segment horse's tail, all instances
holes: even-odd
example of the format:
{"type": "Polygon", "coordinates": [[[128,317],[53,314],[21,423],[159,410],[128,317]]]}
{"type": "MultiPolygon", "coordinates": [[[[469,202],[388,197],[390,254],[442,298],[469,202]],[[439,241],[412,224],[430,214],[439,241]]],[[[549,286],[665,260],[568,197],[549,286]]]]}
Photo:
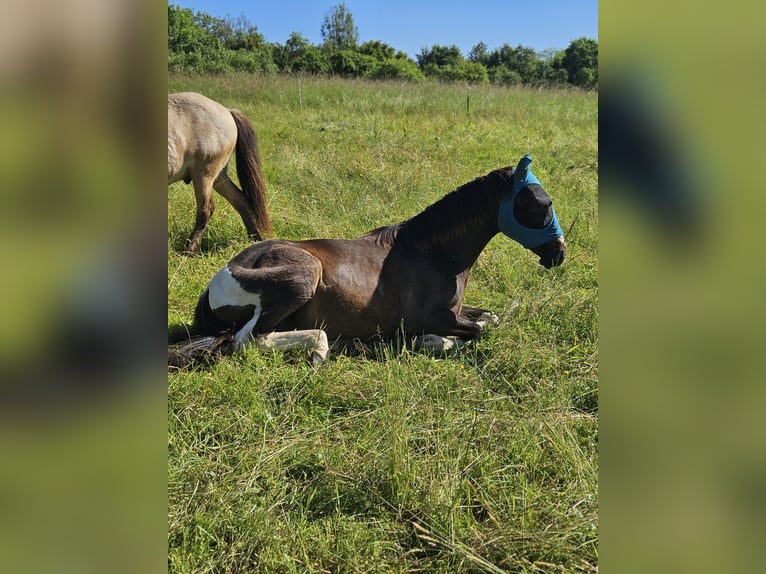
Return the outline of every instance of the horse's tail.
{"type": "Polygon", "coordinates": [[[252,210],[260,237],[255,237],[256,241],[269,236],[273,233],[266,207],[266,187],[261,168],[260,156],[256,134],[250,122],[239,110],[229,109],[238,129],[238,134],[236,146],[236,170],[244,194],[252,210]]]}
{"type": "Polygon", "coordinates": [[[198,301],[192,326],[187,329],[180,329],[176,332],[168,335],[168,367],[181,368],[193,363],[208,362],[221,355],[230,354],[233,350],[232,344],[233,336],[228,325],[214,315],[208,301],[208,291],[205,290],[198,301]]]}
{"type": "Polygon", "coordinates": [[[168,367],[176,368],[180,369],[193,364],[203,364],[213,361],[217,357],[223,355],[230,354],[232,349],[232,336],[229,334],[216,337],[208,336],[199,336],[190,338],[182,342],[174,343],[168,345],[168,367]]]}

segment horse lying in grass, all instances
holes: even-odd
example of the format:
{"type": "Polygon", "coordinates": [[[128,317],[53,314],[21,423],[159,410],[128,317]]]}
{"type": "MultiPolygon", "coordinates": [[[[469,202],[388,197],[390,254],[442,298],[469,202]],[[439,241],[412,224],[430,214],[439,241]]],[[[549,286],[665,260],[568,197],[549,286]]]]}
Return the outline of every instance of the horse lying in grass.
{"type": "Polygon", "coordinates": [[[256,135],[251,124],[240,111],[228,108],[200,94],[189,92],[168,95],[168,184],[181,180],[193,184],[196,200],[196,222],[186,244],[186,253],[193,254],[198,251],[205,230],[214,210],[212,195],[213,188],[227,199],[241,216],[248,234],[256,241],[273,233],[266,209],[265,190],[256,135]],[[228,163],[235,150],[237,173],[242,189],[233,183],[228,174],[228,163]]]}
{"type": "Polygon", "coordinates": [[[514,167],[501,168],[462,186],[408,220],[371,231],[356,239],[271,240],[251,245],[228,262],[221,271],[215,275],[199,299],[190,331],[191,341],[174,348],[170,364],[181,364],[194,355],[214,352],[236,352],[253,341],[258,348],[307,348],[316,363],[325,359],[330,345],[375,338],[390,338],[402,332],[415,340],[415,347],[441,350],[478,337],[493,315],[487,311],[461,304],[470,269],[486,245],[500,231],[538,255],[540,264],[549,269],[564,262],[567,247],[549,196],[529,169],[531,159],[528,154],[514,167]]]}

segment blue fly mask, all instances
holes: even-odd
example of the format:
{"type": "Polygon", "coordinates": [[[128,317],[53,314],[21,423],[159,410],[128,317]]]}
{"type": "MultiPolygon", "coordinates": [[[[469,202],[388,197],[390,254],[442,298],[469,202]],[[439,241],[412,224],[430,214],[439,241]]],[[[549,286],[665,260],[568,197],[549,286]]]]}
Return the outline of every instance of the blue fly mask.
{"type": "Polygon", "coordinates": [[[514,213],[518,193],[525,187],[530,186],[530,191],[537,196],[533,189],[539,185],[539,190],[544,191],[541,184],[529,169],[532,159],[528,153],[519,162],[513,173],[513,190],[510,196],[501,200],[498,215],[498,222],[499,228],[504,234],[518,242],[526,248],[534,248],[564,235],[552,205],[549,210],[551,217],[548,223],[539,228],[533,228],[525,226],[518,221],[514,213]]]}

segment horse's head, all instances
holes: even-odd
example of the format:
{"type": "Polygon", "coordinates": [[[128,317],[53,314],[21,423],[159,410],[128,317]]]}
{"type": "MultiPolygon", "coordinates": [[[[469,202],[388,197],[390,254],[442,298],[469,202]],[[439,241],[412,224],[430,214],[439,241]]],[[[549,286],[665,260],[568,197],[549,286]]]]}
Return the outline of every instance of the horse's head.
{"type": "Polygon", "coordinates": [[[498,224],[501,231],[540,257],[539,263],[547,268],[560,265],[565,259],[567,246],[550,197],[537,179],[529,169],[532,159],[527,153],[519,162],[512,175],[512,192],[501,199],[498,215],[498,224]]]}

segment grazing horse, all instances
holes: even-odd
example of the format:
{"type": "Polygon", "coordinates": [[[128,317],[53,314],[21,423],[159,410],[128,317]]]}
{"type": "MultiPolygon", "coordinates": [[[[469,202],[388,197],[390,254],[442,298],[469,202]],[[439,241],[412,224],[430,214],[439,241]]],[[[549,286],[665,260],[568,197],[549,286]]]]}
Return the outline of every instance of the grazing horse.
{"type": "Polygon", "coordinates": [[[463,306],[462,299],[470,269],[486,245],[500,231],[536,254],[546,269],[563,263],[567,247],[549,196],[529,169],[531,158],[526,154],[515,167],[501,168],[462,186],[408,220],[371,231],[355,239],[271,240],[254,244],[235,256],[214,276],[198,301],[191,331],[196,348],[212,348],[216,343],[232,353],[252,341],[260,348],[307,348],[317,361],[325,359],[330,342],[392,337],[400,332],[415,339],[415,345],[441,349],[478,337],[486,323],[495,317],[485,310],[463,306]],[[208,343],[199,340],[207,335],[208,343]]]}
{"type": "Polygon", "coordinates": [[[272,232],[265,204],[265,185],[261,170],[257,139],[251,124],[239,110],[229,109],[198,93],[188,92],[168,95],[168,185],[182,179],[186,183],[193,183],[197,208],[195,227],[187,240],[186,253],[195,254],[199,248],[203,233],[208,224],[214,209],[212,195],[213,188],[227,199],[240,215],[249,234],[256,242],[272,232]],[[242,189],[235,185],[228,175],[228,163],[235,149],[237,173],[242,189]]]}

